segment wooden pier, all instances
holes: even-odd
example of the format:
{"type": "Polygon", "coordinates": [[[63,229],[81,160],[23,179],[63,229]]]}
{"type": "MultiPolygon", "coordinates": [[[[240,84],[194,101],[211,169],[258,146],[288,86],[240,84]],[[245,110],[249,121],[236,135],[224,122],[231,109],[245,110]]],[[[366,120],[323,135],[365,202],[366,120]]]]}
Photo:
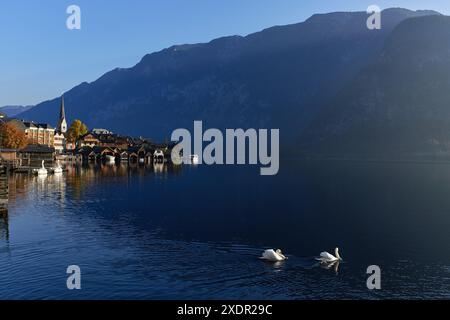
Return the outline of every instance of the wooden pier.
{"type": "Polygon", "coordinates": [[[8,179],[8,169],[5,165],[0,165],[0,215],[6,215],[8,211],[8,200],[9,196],[8,179]]]}
{"type": "Polygon", "coordinates": [[[9,195],[8,178],[8,167],[4,165],[0,165],[0,240],[4,239],[8,241],[9,239],[9,233],[8,200],[9,195]]]}

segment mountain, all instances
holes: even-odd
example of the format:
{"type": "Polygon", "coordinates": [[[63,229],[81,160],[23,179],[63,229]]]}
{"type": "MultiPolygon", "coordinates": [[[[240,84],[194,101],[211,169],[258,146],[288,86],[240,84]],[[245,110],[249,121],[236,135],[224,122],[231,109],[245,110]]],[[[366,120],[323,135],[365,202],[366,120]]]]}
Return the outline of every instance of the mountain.
{"type": "Polygon", "coordinates": [[[301,137],[301,144],[305,150],[334,155],[361,155],[379,158],[388,157],[414,156],[419,157],[449,156],[450,144],[450,16],[427,16],[405,20],[390,34],[382,51],[374,62],[363,70],[339,92],[333,100],[324,107],[316,118],[309,126],[301,137]]]}
{"type": "Polygon", "coordinates": [[[9,117],[13,117],[30,109],[32,107],[30,106],[5,106],[0,108],[0,112],[4,113],[5,114],[9,117]]]}
{"type": "MultiPolygon", "coordinates": [[[[438,13],[426,11],[411,11],[404,9],[389,9],[382,12],[382,30],[368,30],[366,26],[368,15],[364,12],[344,12],[314,15],[303,23],[273,27],[244,37],[236,36],[220,38],[204,44],[178,45],[146,56],[132,68],[112,70],[92,83],[82,83],[65,94],[66,113],[70,121],[76,118],[82,119],[91,127],[104,127],[119,133],[148,136],[157,139],[168,137],[175,128],[191,128],[194,120],[202,120],[205,127],[230,128],[280,128],[283,142],[294,141],[300,131],[307,127],[323,106],[363,69],[378,57],[388,36],[405,19],[438,13]]],[[[44,122],[55,123],[58,116],[59,97],[40,104],[21,114],[21,118],[44,122]]]]}

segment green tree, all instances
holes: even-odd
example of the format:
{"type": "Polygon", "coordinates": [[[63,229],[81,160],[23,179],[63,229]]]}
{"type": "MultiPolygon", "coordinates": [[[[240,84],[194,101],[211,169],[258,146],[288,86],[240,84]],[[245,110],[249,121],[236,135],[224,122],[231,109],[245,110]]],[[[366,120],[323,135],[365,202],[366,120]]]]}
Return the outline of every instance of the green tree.
{"type": "Polygon", "coordinates": [[[88,132],[88,128],[87,127],[81,120],[75,119],[69,128],[67,132],[67,138],[69,142],[76,142],[80,137],[88,132]]]}

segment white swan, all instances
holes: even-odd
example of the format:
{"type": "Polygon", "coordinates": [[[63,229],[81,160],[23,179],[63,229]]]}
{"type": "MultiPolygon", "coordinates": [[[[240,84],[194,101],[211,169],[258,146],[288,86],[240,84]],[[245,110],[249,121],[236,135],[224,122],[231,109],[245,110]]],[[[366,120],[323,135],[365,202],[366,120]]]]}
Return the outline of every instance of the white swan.
{"type": "Polygon", "coordinates": [[[330,263],[338,261],[341,261],[342,259],[339,254],[339,249],[337,248],[335,248],[335,254],[334,256],[331,254],[327,252],[322,252],[318,258],[315,259],[317,260],[324,263],[330,263]]]}
{"type": "Polygon", "coordinates": [[[263,252],[261,257],[260,258],[260,259],[273,262],[282,261],[286,260],[287,258],[287,257],[283,255],[282,251],[279,249],[276,250],[276,251],[272,249],[268,249],[263,252]]]}
{"type": "Polygon", "coordinates": [[[63,171],[61,165],[60,167],[60,163],[58,159],[57,161],[57,164],[55,168],[54,169],[54,173],[57,174],[62,173],[63,171]]]}
{"type": "Polygon", "coordinates": [[[37,173],[38,171],[38,175],[47,175],[48,172],[47,171],[45,168],[44,164],[44,160],[42,160],[42,167],[39,169],[38,169],[37,173]]]}

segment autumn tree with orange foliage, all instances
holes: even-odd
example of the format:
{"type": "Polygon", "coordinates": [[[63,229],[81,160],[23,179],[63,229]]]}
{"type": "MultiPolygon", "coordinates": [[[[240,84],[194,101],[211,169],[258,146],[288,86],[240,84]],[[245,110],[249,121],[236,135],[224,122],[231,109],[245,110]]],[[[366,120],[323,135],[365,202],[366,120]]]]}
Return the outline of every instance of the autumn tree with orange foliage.
{"type": "Polygon", "coordinates": [[[24,131],[20,130],[17,126],[11,123],[0,123],[0,145],[2,148],[15,149],[22,149],[26,147],[28,143],[27,137],[24,131]]]}

